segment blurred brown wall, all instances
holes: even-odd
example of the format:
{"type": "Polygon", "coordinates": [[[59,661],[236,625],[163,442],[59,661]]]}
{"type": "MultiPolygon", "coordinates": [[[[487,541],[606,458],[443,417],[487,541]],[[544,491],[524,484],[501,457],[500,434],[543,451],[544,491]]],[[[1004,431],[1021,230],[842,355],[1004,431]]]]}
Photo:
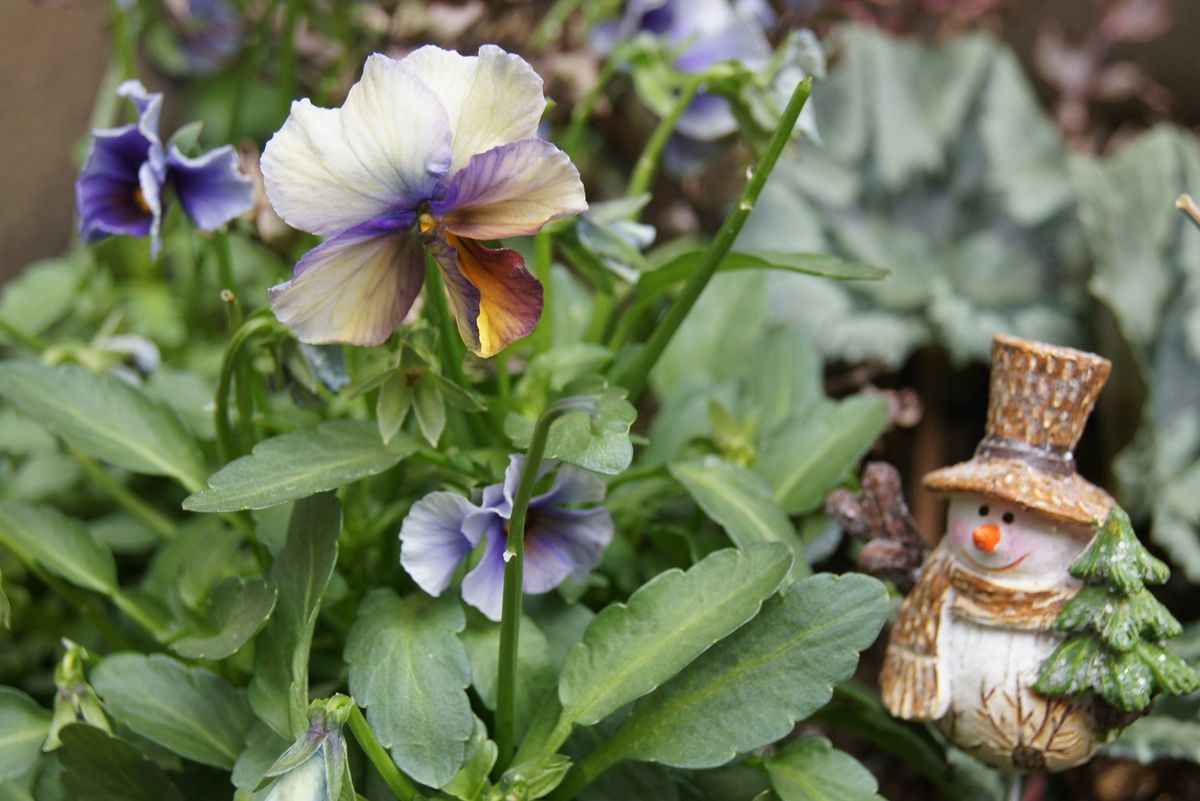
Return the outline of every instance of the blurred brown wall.
{"type": "Polygon", "coordinates": [[[107,3],[102,0],[80,0],[39,3],[32,0],[0,0],[0,188],[3,198],[0,208],[0,281],[21,269],[27,262],[63,251],[73,226],[75,165],[71,160],[72,147],[85,134],[94,98],[107,61],[107,3]]]}

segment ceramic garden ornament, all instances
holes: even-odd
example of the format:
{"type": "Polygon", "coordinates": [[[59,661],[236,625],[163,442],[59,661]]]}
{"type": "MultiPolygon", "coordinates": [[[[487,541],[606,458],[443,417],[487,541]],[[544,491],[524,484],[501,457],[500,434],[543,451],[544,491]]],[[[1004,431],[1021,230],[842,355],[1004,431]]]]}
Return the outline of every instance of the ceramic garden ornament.
{"type": "MultiPolygon", "coordinates": [[[[986,435],[970,461],[932,472],[924,478],[925,487],[949,495],[947,529],[938,546],[913,574],[916,580],[893,625],[880,680],[883,702],[897,718],[931,721],[955,744],[988,763],[1008,770],[1062,770],[1089,760],[1098,746],[1143,711],[1156,691],[1189,692],[1197,688],[1197,674],[1157,643],[1180,632],[1177,621],[1144,589],[1143,580],[1161,584],[1167,569],[1140,546],[1123,512],[1105,491],[1076,474],[1073,451],[1110,370],[1110,362],[1093,354],[1000,335],[994,338],[986,435]]],[[[862,496],[831,496],[828,505],[852,533],[876,537],[864,550],[863,567],[911,569],[918,541],[891,467],[875,464],[864,471],[862,496]]]]}

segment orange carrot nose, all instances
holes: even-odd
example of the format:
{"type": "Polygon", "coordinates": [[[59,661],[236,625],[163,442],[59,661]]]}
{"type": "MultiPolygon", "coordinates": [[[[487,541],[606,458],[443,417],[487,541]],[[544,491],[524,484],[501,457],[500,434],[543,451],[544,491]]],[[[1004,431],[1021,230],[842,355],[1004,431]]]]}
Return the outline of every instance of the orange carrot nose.
{"type": "Polygon", "coordinates": [[[974,529],[972,536],[975,547],[982,551],[990,553],[995,550],[1001,539],[1001,532],[998,526],[991,524],[984,524],[974,529]]]}

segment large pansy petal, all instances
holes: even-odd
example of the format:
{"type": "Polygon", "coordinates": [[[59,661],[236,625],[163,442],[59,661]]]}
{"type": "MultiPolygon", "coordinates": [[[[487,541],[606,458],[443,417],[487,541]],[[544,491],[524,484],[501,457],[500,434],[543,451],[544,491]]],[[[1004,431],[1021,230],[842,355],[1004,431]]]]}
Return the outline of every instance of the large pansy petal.
{"type": "Polygon", "coordinates": [[[360,226],[325,242],[307,253],[297,265],[295,279],[270,290],[272,306],[277,318],[291,328],[301,341],[314,344],[335,342],[371,346],[383,342],[402,321],[419,291],[425,275],[419,241],[405,230],[412,224],[411,214],[398,220],[360,226]]]}
{"type": "Polygon", "coordinates": [[[433,492],[414,504],[402,525],[400,533],[401,548],[400,563],[417,584],[427,593],[437,596],[448,586],[456,569],[472,548],[473,543],[463,532],[464,520],[478,509],[465,498],[450,492],[433,492]]]}
{"type": "Polygon", "coordinates": [[[476,241],[447,234],[436,233],[426,241],[442,269],[451,306],[462,338],[472,352],[488,359],[512,342],[530,333],[540,317],[543,303],[542,286],[525,268],[523,257],[513,249],[489,249],[476,241]]]}
{"type": "Polygon", "coordinates": [[[598,565],[605,549],[612,539],[614,526],[611,516],[606,509],[571,510],[552,507],[539,507],[535,509],[531,506],[525,540],[525,560],[523,580],[523,591],[532,594],[544,593],[556,587],[569,577],[582,578],[598,565]]]}
{"type": "Polygon", "coordinates": [[[465,56],[433,46],[425,46],[408,55],[401,63],[413,70],[438,98],[448,114],[453,137],[450,173],[454,173],[466,166],[471,157],[501,145],[534,136],[546,103],[542,91],[542,80],[526,61],[493,45],[484,45],[475,57],[465,56]]]}
{"type": "Polygon", "coordinates": [[[534,234],[549,222],[583,212],[588,208],[578,171],[566,154],[550,143],[539,139],[525,139],[497,147],[472,157],[466,168],[453,175],[442,198],[431,204],[431,210],[448,232],[473,239],[486,240],[534,234]]]}
{"type": "Polygon", "coordinates": [[[153,144],[137,126],[130,125],[119,129],[96,131],[91,148],[76,184],[76,197],[82,238],[86,242],[96,242],[112,234],[144,236],[149,233],[153,222],[154,212],[141,190],[139,172],[153,144]]]}
{"type": "Polygon", "coordinates": [[[462,585],[462,597],[469,604],[480,610],[485,616],[494,621],[500,620],[502,611],[505,562],[503,556],[507,544],[502,528],[497,524],[488,533],[483,555],[473,569],[464,577],[462,585]]]}
{"type": "Polygon", "coordinates": [[[226,145],[195,158],[186,156],[173,146],[166,160],[168,172],[180,202],[188,216],[202,230],[214,230],[253,207],[253,182],[239,171],[237,153],[231,146],[226,145]]]}
{"type": "Polygon", "coordinates": [[[449,164],[450,127],[445,108],[433,93],[412,71],[382,55],[369,58],[362,79],[353,87],[342,109],[321,109],[306,99],[293,103],[288,120],[266,145],[261,162],[266,192],[276,212],[292,226],[328,237],[390,212],[413,210],[436,184],[449,164]]]}

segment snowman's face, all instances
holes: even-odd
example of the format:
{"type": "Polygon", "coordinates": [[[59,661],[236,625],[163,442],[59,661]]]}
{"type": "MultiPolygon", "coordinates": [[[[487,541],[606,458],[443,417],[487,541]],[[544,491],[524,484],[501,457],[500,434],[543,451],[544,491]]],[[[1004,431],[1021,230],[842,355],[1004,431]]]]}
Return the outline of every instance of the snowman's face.
{"type": "Polygon", "coordinates": [[[949,546],[958,558],[978,570],[1002,577],[1057,577],[1067,580],[1067,568],[1086,548],[1095,531],[1090,527],[1063,523],[1020,506],[977,495],[967,494],[952,497],[948,515],[948,534],[949,546]]]}

